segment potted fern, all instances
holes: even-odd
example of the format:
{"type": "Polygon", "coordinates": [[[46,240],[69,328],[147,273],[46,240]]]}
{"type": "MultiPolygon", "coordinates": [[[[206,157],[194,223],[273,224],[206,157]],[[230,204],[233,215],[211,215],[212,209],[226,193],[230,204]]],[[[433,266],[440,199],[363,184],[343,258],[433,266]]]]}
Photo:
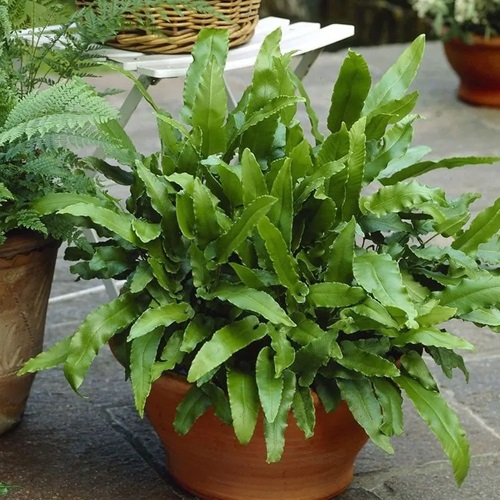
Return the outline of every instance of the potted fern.
{"type": "Polygon", "coordinates": [[[131,381],[138,413],[146,413],[166,446],[170,474],[185,488],[204,498],[244,499],[249,498],[330,498],[345,489],[352,478],[354,457],[368,438],[391,454],[391,437],[403,434],[402,401],[408,397],[448,454],[458,483],[464,481],[469,465],[469,449],[462,426],[442,396],[427,364],[436,363],[449,377],[456,367],[466,372],[460,350],[473,348],[469,342],[446,330],[444,323],[453,318],[498,328],[500,283],[494,256],[499,254],[500,200],[470,220],[470,205],[478,196],[466,193],[452,200],[441,189],[423,184],[415,177],[435,169],[494,162],[497,158],[448,158],[437,161],[424,160],[427,149],[411,146],[417,92],[408,92],[424,52],[424,37],[418,38],[374,86],[363,56],[349,51],[334,87],[325,137],[304,88],[289,67],[290,56],[279,54],[279,30],[264,41],[252,80],[235,109],[228,112],[222,74],[227,53],[227,35],[210,31],[201,33],[193,52],[194,61],[186,77],[181,122],[159,108],[139,82],[135,82],[153,108],[162,150],[145,158],[122,132],[117,136],[130,156],[127,171],[95,159],[102,171],[131,189],[126,204],[52,194],[36,203],[40,214],[57,213],[86,218],[105,238],[91,249],[73,248],[66,257],[78,261],[73,268],[82,278],[113,277],[126,280],[120,296],[92,312],[77,331],[27,363],[21,373],[30,373],[62,364],[69,384],[78,392],[98,351],[109,343],[131,381]],[[310,134],[296,118],[297,106],[305,106],[310,120],[310,134]]]}
{"type": "Polygon", "coordinates": [[[0,435],[20,422],[33,378],[29,376],[18,378],[16,373],[26,360],[41,351],[45,317],[57,250],[61,241],[71,239],[75,233],[75,226],[58,216],[40,216],[33,208],[33,201],[49,193],[79,193],[96,194],[95,183],[84,173],[83,164],[70,146],[108,142],[98,125],[117,118],[117,112],[79,78],[70,82],[65,79],[71,76],[83,76],[89,64],[89,58],[85,57],[83,44],[80,64],[70,62],[80,49],[67,38],[65,48],[58,52],[53,51],[53,44],[61,40],[64,33],[63,28],[48,45],[43,40],[43,31],[26,39],[19,29],[33,26],[35,18],[42,22],[44,6],[35,2],[21,1],[12,2],[2,1],[0,7],[0,282],[0,435]]]}

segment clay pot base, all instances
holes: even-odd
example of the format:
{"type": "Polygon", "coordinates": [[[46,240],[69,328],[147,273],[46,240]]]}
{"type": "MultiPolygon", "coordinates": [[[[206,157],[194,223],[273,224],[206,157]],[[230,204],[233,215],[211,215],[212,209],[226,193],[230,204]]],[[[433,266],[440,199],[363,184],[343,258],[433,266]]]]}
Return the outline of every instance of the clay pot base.
{"type": "Polygon", "coordinates": [[[496,89],[474,88],[461,83],[458,90],[458,96],[460,100],[473,105],[500,108],[500,88],[496,89]]]}
{"type": "Polygon", "coordinates": [[[306,439],[291,415],[286,432],[286,444],[282,459],[278,462],[267,465],[262,415],[258,419],[254,436],[248,445],[242,446],[235,438],[233,429],[216,418],[211,409],[197,420],[190,431],[183,437],[174,432],[172,423],[175,417],[176,407],[190,388],[185,379],[172,375],[164,375],[154,383],[146,404],[146,413],[163,443],[167,453],[167,467],[171,475],[181,487],[206,500],[275,500],[280,497],[289,500],[323,500],[338,495],[347,488],[353,477],[353,466],[355,458],[368,439],[364,431],[356,422],[343,401],[333,413],[325,413],[317,397],[313,394],[316,407],[316,425],[314,437],[306,439]]]}

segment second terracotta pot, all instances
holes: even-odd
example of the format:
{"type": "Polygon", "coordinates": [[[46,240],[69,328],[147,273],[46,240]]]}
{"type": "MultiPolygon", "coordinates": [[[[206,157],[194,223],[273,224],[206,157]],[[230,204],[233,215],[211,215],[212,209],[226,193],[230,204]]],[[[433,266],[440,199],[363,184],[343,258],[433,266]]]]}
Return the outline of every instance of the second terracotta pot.
{"type": "Polygon", "coordinates": [[[20,377],[16,376],[18,371],[28,359],[40,353],[42,348],[46,314],[58,247],[58,243],[45,240],[40,236],[30,232],[22,232],[9,236],[5,244],[0,247],[0,434],[9,430],[19,423],[22,417],[34,376],[30,374],[20,377]]]}
{"type": "Polygon", "coordinates": [[[473,36],[471,45],[455,38],[444,43],[444,50],[450,64],[459,77],[460,81],[458,92],[458,97],[462,100],[472,104],[491,107],[500,107],[500,37],[494,37],[487,39],[483,37],[473,36]]]}
{"type": "Polygon", "coordinates": [[[260,418],[253,438],[247,446],[239,444],[231,427],[224,424],[210,410],[197,421],[187,435],[179,436],[172,427],[177,406],[191,386],[182,378],[174,375],[164,375],[154,383],[146,405],[146,413],[166,449],[169,472],[178,483],[187,490],[204,499],[236,500],[315,500],[331,498],[344,490],[352,480],[354,460],[368,438],[354,418],[343,401],[333,413],[325,413],[320,404],[316,400],[317,422],[314,436],[307,440],[291,416],[286,433],[286,442],[284,454],[280,462],[267,465],[262,419],[260,418]]]}

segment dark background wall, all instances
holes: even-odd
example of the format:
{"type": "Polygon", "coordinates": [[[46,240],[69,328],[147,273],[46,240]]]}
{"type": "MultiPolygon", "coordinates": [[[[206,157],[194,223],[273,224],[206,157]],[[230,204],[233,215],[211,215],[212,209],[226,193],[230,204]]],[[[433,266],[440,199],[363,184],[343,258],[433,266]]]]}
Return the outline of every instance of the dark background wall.
{"type": "Polygon", "coordinates": [[[382,44],[408,42],[412,40],[420,33],[425,33],[432,38],[432,32],[429,25],[418,18],[410,6],[408,0],[262,0],[261,15],[272,15],[294,19],[321,22],[321,24],[340,23],[353,24],[356,28],[356,36],[348,42],[350,46],[377,45],[382,44]]]}

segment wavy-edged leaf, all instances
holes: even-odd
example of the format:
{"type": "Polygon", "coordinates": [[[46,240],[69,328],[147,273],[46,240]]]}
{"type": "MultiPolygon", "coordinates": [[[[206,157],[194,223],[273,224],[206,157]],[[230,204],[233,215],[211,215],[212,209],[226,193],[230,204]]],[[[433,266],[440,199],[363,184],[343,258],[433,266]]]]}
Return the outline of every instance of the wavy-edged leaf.
{"type": "Polygon", "coordinates": [[[249,204],[244,210],[240,216],[233,224],[230,229],[214,242],[207,247],[205,254],[208,259],[216,259],[218,263],[222,263],[226,261],[232,253],[236,251],[262,218],[267,214],[271,207],[277,200],[271,196],[261,196],[249,204]]]}
{"type": "Polygon", "coordinates": [[[300,281],[298,266],[296,261],[288,249],[287,245],[280,231],[267,217],[263,217],[259,222],[258,229],[260,235],[264,241],[266,249],[272,262],[275,271],[281,284],[288,289],[297,302],[301,303],[305,301],[305,297],[308,292],[307,286],[300,281]]]}
{"type": "Polygon", "coordinates": [[[338,235],[331,246],[327,264],[327,268],[323,277],[324,281],[344,283],[348,284],[352,282],[353,276],[353,269],[352,271],[354,252],[356,225],[356,221],[353,217],[343,228],[338,235]]]}
{"type": "Polygon", "coordinates": [[[281,377],[284,370],[293,364],[295,357],[295,350],[288,339],[283,328],[279,329],[269,328],[269,335],[271,338],[271,346],[275,353],[274,359],[275,371],[275,377],[281,377]]]}
{"type": "Polygon", "coordinates": [[[394,261],[390,255],[368,252],[355,257],[353,266],[354,274],[357,283],[383,305],[397,308],[405,312],[409,320],[414,319],[417,315],[417,311],[404,286],[400,270],[398,264],[394,261]]]}
{"type": "Polygon", "coordinates": [[[468,253],[474,252],[478,249],[479,245],[488,242],[494,236],[500,232],[500,198],[498,198],[493,205],[481,211],[472,221],[468,229],[463,232],[452,244],[452,248],[468,253]]]}
{"type": "Polygon", "coordinates": [[[364,179],[365,183],[371,182],[378,177],[379,174],[384,171],[391,161],[402,157],[407,151],[413,139],[413,129],[412,120],[406,120],[396,124],[384,135],[383,142],[383,146],[379,149],[374,157],[370,158],[365,167],[365,172],[364,179]]]}
{"type": "Polygon", "coordinates": [[[279,410],[281,401],[284,383],[282,376],[276,376],[276,370],[271,347],[267,346],[262,349],[257,357],[256,366],[256,379],[260,402],[266,419],[270,423],[274,422],[279,410]]]}
{"type": "Polygon", "coordinates": [[[313,397],[310,388],[297,386],[292,405],[292,410],[298,427],[303,431],[306,438],[307,439],[313,436],[316,422],[316,417],[313,397]]]}
{"type": "Polygon", "coordinates": [[[274,180],[270,194],[276,198],[277,202],[273,205],[268,213],[268,219],[279,229],[288,249],[290,247],[292,234],[293,214],[293,194],[291,168],[291,160],[287,159],[280,168],[277,175],[274,180]]]}
{"type": "Polygon", "coordinates": [[[477,309],[482,309],[492,307],[496,307],[500,302],[500,276],[491,275],[487,275],[477,279],[463,279],[458,285],[446,287],[439,295],[441,305],[457,308],[457,315],[467,314],[477,309]]]}
{"type": "Polygon", "coordinates": [[[396,381],[399,386],[403,389],[414,405],[419,414],[439,440],[452,465],[456,482],[460,485],[466,477],[469,468],[470,460],[470,456],[469,445],[464,431],[456,414],[453,412],[439,393],[434,391],[425,389],[420,383],[411,377],[402,375],[396,381]]]}
{"type": "Polygon", "coordinates": [[[331,379],[318,375],[315,380],[314,387],[321,402],[325,411],[325,412],[329,413],[335,410],[338,406],[341,400],[341,396],[340,391],[337,384],[335,380],[331,379]]]}
{"type": "Polygon", "coordinates": [[[355,419],[360,425],[375,444],[388,453],[392,454],[394,451],[387,436],[383,434],[381,430],[384,425],[382,410],[379,402],[374,392],[372,384],[368,379],[364,378],[357,380],[352,380],[337,378],[337,382],[343,399],[347,404],[355,419]]]}
{"type": "Polygon", "coordinates": [[[344,341],[340,343],[343,356],[342,358],[336,360],[340,365],[369,377],[388,377],[392,378],[399,376],[399,371],[395,364],[373,353],[358,348],[355,342],[348,341],[344,341]]]}
{"type": "Polygon", "coordinates": [[[203,415],[210,407],[211,403],[209,398],[202,389],[201,389],[194,384],[177,407],[174,422],[174,428],[176,432],[182,436],[187,434],[197,419],[203,415]]]}
{"type": "Polygon", "coordinates": [[[411,377],[418,381],[425,389],[430,390],[437,391],[439,390],[436,382],[426,363],[420,354],[415,351],[409,351],[400,358],[401,365],[411,377]]]}
{"type": "Polygon", "coordinates": [[[497,327],[500,326],[500,309],[492,307],[487,309],[477,309],[469,313],[462,316],[462,319],[468,321],[472,322],[476,324],[491,326],[497,327]]]}
{"type": "Polygon", "coordinates": [[[140,415],[143,419],[145,402],[150,393],[152,382],[152,369],[156,359],[159,344],[163,336],[163,329],[157,328],[147,334],[132,341],[130,356],[130,377],[134,394],[135,406],[140,415]]]}
{"type": "Polygon", "coordinates": [[[81,385],[93,361],[100,349],[104,345],[116,334],[124,330],[139,316],[140,312],[135,295],[125,293],[109,303],[103,304],[89,314],[72,337],[64,367],[64,373],[72,388],[76,391],[81,385]]]}
{"type": "Polygon", "coordinates": [[[390,437],[396,435],[400,435],[404,432],[403,417],[403,413],[402,409],[403,401],[400,390],[393,382],[386,379],[377,378],[372,380],[373,385],[379,402],[382,409],[383,417],[383,425],[381,429],[384,434],[390,437]]]}
{"type": "Polygon", "coordinates": [[[225,284],[219,286],[212,291],[212,296],[231,303],[241,309],[259,314],[275,325],[295,326],[295,324],[281,307],[270,294],[262,291],[250,289],[245,286],[239,285],[225,284]]]}
{"type": "Polygon", "coordinates": [[[431,188],[421,184],[416,181],[412,181],[408,183],[398,183],[394,185],[386,186],[382,187],[375,193],[366,197],[361,198],[360,205],[364,213],[371,213],[380,217],[389,213],[406,211],[407,209],[416,210],[422,205],[427,202],[436,203],[438,206],[443,204],[445,199],[443,190],[439,188],[431,188]]]}
{"type": "Polygon", "coordinates": [[[224,126],[226,120],[227,110],[227,95],[223,76],[224,68],[216,56],[209,54],[207,64],[200,76],[196,90],[196,94],[193,103],[191,119],[193,128],[198,128],[201,132],[202,139],[201,150],[201,156],[206,157],[212,154],[221,153],[225,151],[226,145],[226,134],[224,126]]]}
{"type": "Polygon", "coordinates": [[[265,179],[260,166],[254,155],[249,149],[244,149],[241,160],[241,170],[244,204],[248,205],[258,197],[268,195],[268,190],[265,179]]]}
{"type": "Polygon", "coordinates": [[[192,307],[187,303],[180,303],[176,304],[168,304],[153,308],[148,308],[137,320],[133,325],[128,336],[128,341],[135,339],[147,334],[159,327],[165,328],[174,323],[184,323],[193,317],[194,313],[192,307]]]}
{"type": "MultiPolygon", "coordinates": [[[[184,105],[181,114],[182,118],[186,123],[191,125],[193,121],[193,114],[199,99],[198,93],[206,75],[207,67],[212,64],[215,67],[224,68],[226,62],[228,50],[228,32],[225,30],[207,29],[201,31],[191,52],[193,57],[193,61],[190,65],[186,75],[183,92],[183,101],[184,105]]],[[[220,88],[224,89],[224,84],[222,83],[220,88]]]]}
{"type": "Polygon", "coordinates": [[[151,202],[152,207],[161,215],[165,217],[173,210],[173,206],[169,199],[169,186],[165,179],[152,173],[142,162],[137,161],[135,166],[137,174],[143,182],[151,202]]]}
{"type": "Polygon", "coordinates": [[[436,161],[425,161],[413,164],[403,168],[401,170],[389,173],[389,172],[379,179],[382,184],[387,185],[391,185],[412,178],[417,177],[431,171],[442,168],[451,169],[469,165],[475,165],[492,164],[498,162],[500,158],[496,157],[456,157],[452,158],[447,158],[436,161]]]}
{"type": "Polygon", "coordinates": [[[370,91],[364,104],[363,113],[367,114],[395,99],[399,99],[405,94],[416,75],[423,56],[425,45],[425,35],[420,35],[401,55],[396,62],[389,69],[375,86],[370,91]]]}
{"type": "Polygon", "coordinates": [[[453,377],[453,369],[459,368],[463,373],[468,384],[469,379],[469,373],[465,365],[463,357],[453,351],[453,350],[442,348],[427,347],[426,350],[432,357],[436,364],[440,366],[445,376],[450,379],[453,377]]]}
{"type": "Polygon", "coordinates": [[[267,453],[267,462],[272,463],[280,460],[285,446],[285,432],[288,425],[288,417],[296,389],[296,385],[295,374],[287,369],[283,374],[284,385],[280,407],[274,422],[271,423],[264,419],[264,431],[267,453]]]}
{"type": "Polygon", "coordinates": [[[500,263],[500,234],[495,237],[491,238],[487,243],[480,244],[477,251],[477,258],[484,263],[489,265],[496,266],[500,263]]]}
{"type": "Polygon", "coordinates": [[[308,304],[314,307],[321,307],[334,308],[351,306],[360,302],[367,296],[361,287],[351,286],[344,283],[328,282],[323,283],[317,283],[310,286],[308,295],[306,299],[308,304]]]}
{"type": "Polygon", "coordinates": [[[256,381],[254,377],[251,373],[247,373],[234,369],[227,369],[227,385],[233,426],[236,437],[241,444],[248,444],[253,436],[259,412],[259,396],[256,381]]]}
{"type": "Polygon", "coordinates": [[[366,62],[363,57],[359,54],[349,50],[347,56],[344,60],[335,84],[331,100],[331,104],[327,122],[329,130],[333,133],[337,132],[341,127],[344,122],[349,129],[359,119],[367,96],[371,86],[371,76],[366,62]]]}
{"type": "Polygon", "coordinates": [[[212,319],[201,314],[197,314],[189,323],[185,329],[182,344],[180,348],[182,352],[188,353],[192,352],[197,346],[201,342],[209,337],[213,331],[213,321],[212,319]]]}
{"type": "Polygon", "coordinates": [[[48,349],[42,352],[35,357],[28,360],[18,372],[17,375],[20,376],[30,373],[34,373],[43,370],[55,367],[65,362],[68,356],[69,348],[73,335],[71,335],[62,339],[48,349]]]}
{"type": "Polygon", "coordinates": [[[367,296],[366,300],[359,304],[350,308],[350,310],[359,315],[374,321],[385,327],[399,329],[400,325],[392,316],[388,310],[381,304],[372,298],[367,296]]]}
{"type": "Polygon", "coordinates": [[[216,239],[220,236],[221,230],[220,226],[218,222],[216,207],[211,193],[207,186],[202,183],[200,179],[195,179],[193,193],[193,208],[195,220],[196,240],[201,248],[205,247],[208,243],[216,239]]]}
{"type": "Polygon", "coordinates": [[[250,316],[238,321],[234,322],[216,331],[210,340],[204,343],[196,355],[191,365],[188,375],[188,382],[195,382],[212,370],[218,367],[237,352],[254,342],[264,337],[268,331],[266,325],[259,323],[258,319],[254,316],[250,316]]]}

